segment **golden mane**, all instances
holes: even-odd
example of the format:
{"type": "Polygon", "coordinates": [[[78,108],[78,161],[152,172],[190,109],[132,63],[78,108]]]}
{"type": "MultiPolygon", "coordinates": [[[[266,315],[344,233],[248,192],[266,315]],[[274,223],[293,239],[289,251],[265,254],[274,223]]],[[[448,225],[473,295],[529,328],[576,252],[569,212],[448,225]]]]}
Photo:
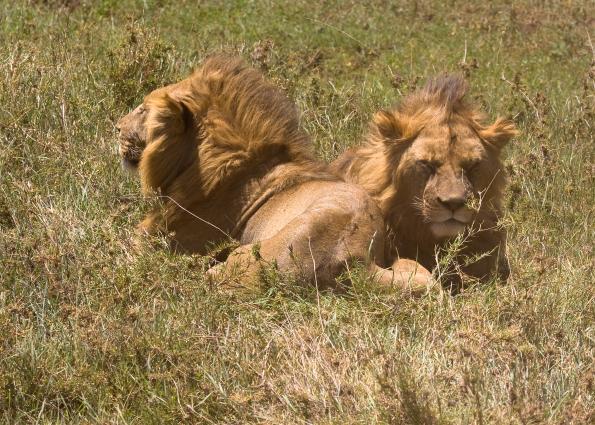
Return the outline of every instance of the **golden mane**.
{"type": "Polygon", "coordinates": [[[158,90],[150,95],[145,100],[149,114],[147,118],[147,145],[140,167],[142,186],[145,191],[165,190],[176,181],[192,179],[192,189],[206,197],[227,178],[267,159],[283,162],[299,163],[306,167],[316,168],[307,134],[300,129],[299,116],[293,103],[277,88],[264,80],[262,75],[239,59],[218,55],[209,58],[188,78],[169,90],[158,90]]]}
{"type": "MultiPolygon", "coordinates": [[[[498,118],[494,124],[488,126],[483,123],[486,117],[475,105],[465,100],[468,86],[462,77],[454,75],[443,75],[430,80],[423,88],[407,96],[391,110],[382,110],[376,113],[371,122],[363,145],[357,149],[357,155],[347,155],[340,159],[335,166],[341,174],[349,176],[376,198],[384,212],[397,206],[394,201],[398,182],[394,181],[394,171],[399,164],[401,155],[410,144],[429,123],[461,120],[474,130],[482,140],[500,149],[512,136],[517,134],[514,124],[508,120],[498,118]]],[[[494,187],[498,192],[504,185],[504,179],[501,175],[494,182],[494,187]]],[[[500,160],[494,156],[495,162],[500,160]]]]}
{"type": "MultiPolygon", "coordinates": [[[[500,255],[505,258],[505,231],[498,227],[498,220],[501,214],[501,203],[506,180],[500,156],[501,149],[517,132],[513,122],[499,118],[491,125],[485,124],[485,115],[473,104],[465,100],[467,85],[460,76],[441,76],[431,80],[421,89],[404,98],[399,104],[390,110],[376,112],[363,145],[345,152],[333,164],[334,170],[348,181],[361,185],[379,204],[389,233],[386,257],[402,256],[416,259],[427,268],[435,267],[435,247],[444,245],[453,235],[453,229],[437,234],[441,221],[432,222],[427,219],[433,214],[453,214],[456,208],[466,222],[464,226],[482,228],[467,245],[465,255],[472,256],[490,251],[494,253],[465,268],[465,273],[482,278],[498,267],[502,270],[508,269],[504,264],[494,266],[500,255]],[[448,204],[443,199],[455,199],[458,203],[448,204]],[[474,149],[474,144],[481,144],[482,148],[474,149]],[[466,202],[474,199],[478,202],[474,204],[466,202]]],[[[460,231],[462,222],[455,220],[460,231]]]]}

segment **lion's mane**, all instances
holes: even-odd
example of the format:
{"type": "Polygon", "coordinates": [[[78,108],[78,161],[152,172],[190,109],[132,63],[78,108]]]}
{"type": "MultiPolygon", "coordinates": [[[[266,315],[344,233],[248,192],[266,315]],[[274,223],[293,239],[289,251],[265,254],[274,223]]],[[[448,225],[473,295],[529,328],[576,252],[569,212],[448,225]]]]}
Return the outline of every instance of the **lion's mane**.
{"type": "Polygon", "coordinates": [[[417,249],[432,253],[437,242],[428,230],[419,214],[410,207],[415,200],[403,186],[401,179],[405,167],[412,167],[411,163],[401,161],[402,155],[425,127],[432,123],[463,122],[475,132],[486,146],[488,166],[477,173],[481,173],[488,169],[497,171],[490,179],[490,183],[482,198],[483,207],[478,213],[476,221],[495,226],[501,211],[501,207],[506,178],[499,155],[500,150],[517,131],[511,121],[499,118],[491,125],[485,125],[486,116],[474,105],[466,100],[467,84],[460,76],[442,76],[431,80],[421,89],[406,97],[390,111],[378,111],[373,118],[363,144],[346,152],[332,165],[345,179],[361,185],[379,203],[392,237],[386,238],[391,250],[406,240],[414,255],[417,249]]]}
{"type": "Polygon", "coordinates": [[[319,167],[314,161],[309,138],[299,127],[299,116],[293,103],[276,88],[265,80],[259,72],[249,67],[240,59],[223,56],[215,56],[208,59],[186,82],[186,93],[179,102],[173,102],[167,92],[146,99],[150,113],[147,119],[147,145],[140,167],[142,186],[145,191],[165,190],[183,186],[190,187],[196,192],[195,196],[207,197],[221,184],[256,161],[263,162],[265,158],[279,158],[278,161],[291,161],[314,171],[319,167]],[[188,121],[195,122],[191,129],[185,128],[188,121]],[[200,141],[197,149],[196,140],[200,141]]]}

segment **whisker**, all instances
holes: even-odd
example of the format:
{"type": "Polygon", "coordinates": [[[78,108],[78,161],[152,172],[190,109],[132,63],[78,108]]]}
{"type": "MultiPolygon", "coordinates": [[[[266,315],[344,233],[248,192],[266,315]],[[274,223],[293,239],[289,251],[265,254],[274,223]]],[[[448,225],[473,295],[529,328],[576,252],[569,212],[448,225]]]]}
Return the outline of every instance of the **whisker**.
{"type": "Polygon", "coordinates": [[[422,197],[418,197],[420,196],[414,198],[411,204],[421,218],[424,223],[428,223],[433,222],[431,218],[433,214],[441,211],[441,209],[437,208],[422,197]]]}

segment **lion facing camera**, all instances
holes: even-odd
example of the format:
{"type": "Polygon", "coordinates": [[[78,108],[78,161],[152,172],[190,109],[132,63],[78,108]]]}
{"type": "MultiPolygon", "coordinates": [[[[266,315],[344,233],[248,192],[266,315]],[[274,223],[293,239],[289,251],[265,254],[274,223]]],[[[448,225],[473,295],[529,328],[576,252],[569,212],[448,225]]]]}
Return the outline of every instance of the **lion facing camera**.
{"type": "Polygon", "coordinates": [[[332,167],[348,181],[361,185],[380,205],[388,230],[386,253],[387,259],[402,258],[415,259],[428,269],[436,268],[437,251],[448,246],[456,246],[456,253],[451,256],[455,267],[446,278],[447,283],[459,285],[461,275],[487,281],[495,275],[502,280],[508,279],[509,269],[505,251],[506,232],[499,224],[505,177],[500,155],[502,149],[517,132],[512,122],[498,118],[492,125],[486,125],[484,115],[463,99],[467,88],[464,79],[456,76],[443,76],[432,80],[423,88],[407,97],[392,110],[377,112],[370,125],[369,132],[362,146],[348,150],[333,163],[332,167]]]}

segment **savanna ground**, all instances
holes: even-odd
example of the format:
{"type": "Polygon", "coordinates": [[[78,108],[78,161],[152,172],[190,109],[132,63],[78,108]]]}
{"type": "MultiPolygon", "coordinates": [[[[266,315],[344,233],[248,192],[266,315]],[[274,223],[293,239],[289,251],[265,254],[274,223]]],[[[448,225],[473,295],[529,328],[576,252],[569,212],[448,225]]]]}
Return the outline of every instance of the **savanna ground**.
{"type": "Polygon", "coordinates": [[[0,5],[0,419],[5,423],[339,423],[468,424],[592,423],[594,419],[594,261],[595,186],[593,4],[589,1],[372,1],[290,2],[1,0],[0,5]],[[513,117],[523,134],[506,149],[510,185],[506,201],[512,276],[508,285],[473,286],[457,296],[436,293],[414,301],[403,295],[382,295],[361,278],[345,293],[321,293],[270,273],[258,295],[240,299],[207,286],[203,276],[207,260],[158,250],[132,256],[128,242],[134,227],[151,202],[140,199],[138,181],[122,172],[116,155],[114,123],[150,90],[185,76],[206,54],[222,50],[240,53],[295,99],[321,159],[330,160],[359,139],[373,111],[393,103],[432,75],[445,71],[463,72],[472,86],[471,96],[491,114],[513,117]]]}

